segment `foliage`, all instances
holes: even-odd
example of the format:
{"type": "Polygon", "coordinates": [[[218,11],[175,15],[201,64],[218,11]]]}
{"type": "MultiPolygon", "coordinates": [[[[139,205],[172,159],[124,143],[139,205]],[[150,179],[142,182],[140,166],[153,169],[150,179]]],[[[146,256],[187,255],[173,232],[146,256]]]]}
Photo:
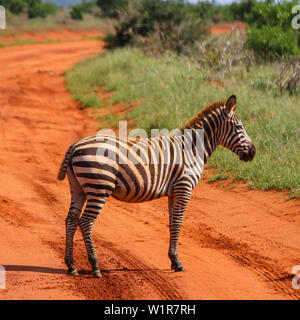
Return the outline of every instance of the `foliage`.
{"type": "Polygon", "coordinates": [[[96,2],[97,4],[101,9],[104,16],[113,18],[117,18],[118,16],[118,10],[126,8],[127,6],[127,1],[125,0],[97,0],[96,2]]]}
{"type": "Polygon", "coordinates": [[[265,26],[258,28],[248,27],[248,37],[247,44],[248,48],[253,49],[256,54],[266,60],[273,60],[278,59],[282,57],[286,57],[295,56],[299,52],[299,48],[297,42],[297,33],[292,29],[284,31],[280,26],[265,26]]]}
{"type": "Polygon", "coordinates": [[[15,14],[19,14],[26,11],[27,7],[27,3],[23,0],[0,0],[0,5],[4,6],[7,9],[12,13],[15,14]]]}
{"type": "Polygon", "coordinates": [[[85,8],[82,4],[78,4],[73,6],[72,7],[70,11],[70,15],[72,19],[78,20],[82,20],[83,18],[83,16],[85,12],[85,8]]]}
{"type": "Polygon", "coordinates": [[[290,95],[298,94],[297,93],[300,88],[300,59],[298,58],[299,59],[294,59],[288,62],[284,61],[279,62],[275,65],[276,77],[276,83],[280,91],[281,92],[288,91],[290,95]]]}
{"type": "Polygon", "coordinates": [[[192,51],[189,55],[194,64],[198,66],[199,70],[203,66],[207,65],[213,70],[217,71],[230,72],[233,67],[238,66],[245,68],[248,73],[252,65],[254,65],[255,61],[254,56],[252,51],[245,48],[245,38],[242,33],[236,32],[238,33],[230,33],[227,35],[222,35],[222,37],[213,38],[209,37],[203,41],[198,43],[196,50],[192,51]]]}
{"type": "Polygon", "coordinates": [[[147,47],[153,38],[157,44],[158,51],[166,51],[170,50],[181,54],[194,44],[196,40],[202,39],[206,33],[201,19],[196,19],[194,13],[188,10],[189,7],[183,1],[173,1],[169,0],[165,1],[157,0],[129,0],[127,6],[118,10],[118,20],[115,27],[115,36],[109,35],[107,39],[110,46],[124,46],[128,44],[135,45],[143,45],[147,47]]]}
{"type": "Polygon", "coordinates": [[[0,5],[2,5],[6,8],[11,12],[15,14],[27,13],[28,17],[31,18],[40,17],[44,18],[49,15],[53,15],[57,13],[57,8],[55,4],[48,2],[43,2],[40,0],[0,0],[0,5]]]}
{"type": "Polygon", "coordinates": [[[44,18],[47,16],[52,14],[53,15],[56,13],[57,9],[57,8],[54,4],[45,2],[34,1],[30,1],[28,6],[27,13],[29,18],[41,17],[44,18]]]}
{"type": "Polygon", "coordinates": [[[246,19],[244,20],[251,25],[256,27],[260,29],[266,26],[273,27],[279,27],[283,30],[286,31],[291,29],[291,22],[293,17],[292,10],[293,6],[300,2],[296,0],[288,1],[284,0],[279,2],[269,1],[261,2],[256,2],[251,6],[251,10],[245,15],[246,19]]]}
{"type": "Polygon", "coordinates": [[[96,2],[94,1],[90,1],[82,0],[82,2],[78,4],[72,6],[70,11],[70,15],[72,19],[77,20],[83,20],[83,18],[84,14],[89,13],[91,13],[96,4],[96,2]]]}
{"type": "Polygon", "coordinates": [[[246,21],[251,25],[248,28],[248,38],[247,47],[253,49],[257,56],[266,59],[274,60],[283,57],[288,57],[297,55],[299,52],[299,47],[300,33],[291,28],[291,22],[293,17],[292,12],[292,7],[298,3],[298,1],[295,0],[291,1],[286,1],[276,2],[272,1],[262,2],[257,2],[253,4],[250,11],[246,16],[246,21]]]}
{"type": "Polygon", "coordinates": [[[257,4],[257,0],[243,0],[245,1],[233,2],[232,4],[225,6],[221,10],[225,20],[230,21],[239,21],[248,22],[248,14],[252,11],[253,7],[257,4]]]}
{"type": "Polygon", "coordinates": [[[233,2],[230,6],[230,10],[232,15],[232,19],[235,20],[243,21],[247,21],[247,13],[251,12],[253,8],[257,3],[257,1],[255,0],[244,0],[246,1],[237,2],[233,2]]]}

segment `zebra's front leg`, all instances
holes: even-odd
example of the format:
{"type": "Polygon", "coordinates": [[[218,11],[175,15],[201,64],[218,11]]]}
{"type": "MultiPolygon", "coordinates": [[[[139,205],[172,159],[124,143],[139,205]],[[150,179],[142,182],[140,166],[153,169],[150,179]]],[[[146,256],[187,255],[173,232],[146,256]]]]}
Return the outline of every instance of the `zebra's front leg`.
{"type": "Polygon", "coordinates": [[[184,213],[187,205],[190,199],[191,192],[187,192],[183,194],[169,196],[169,223],[170,239],[168,255],[171,261],[171,269],[175,270],[175,272],[181,271],[185,271],[183,266],[178,257],[178,241],[182,224],[184,213]]]}

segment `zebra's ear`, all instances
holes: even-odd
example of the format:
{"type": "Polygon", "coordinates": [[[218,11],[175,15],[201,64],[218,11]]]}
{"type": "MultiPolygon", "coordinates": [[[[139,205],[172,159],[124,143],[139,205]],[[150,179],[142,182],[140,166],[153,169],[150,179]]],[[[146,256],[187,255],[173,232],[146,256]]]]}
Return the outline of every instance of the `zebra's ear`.
{"type": "Polygon", "coordinates": [[[233,111],[236,105],[236,97],[237,96],[233,95],[229,97],[226,103],[226,109],[228,113],[232,111],[232,109],[233,111]]]}

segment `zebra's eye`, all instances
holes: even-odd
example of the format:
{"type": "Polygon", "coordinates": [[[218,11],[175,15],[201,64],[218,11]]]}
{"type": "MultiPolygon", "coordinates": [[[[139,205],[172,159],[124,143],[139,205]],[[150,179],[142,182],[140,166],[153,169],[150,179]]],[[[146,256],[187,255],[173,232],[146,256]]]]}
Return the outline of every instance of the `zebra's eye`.
{"type": "Polygon", "coordinates": [[[236,128],[239,130],[242,130],[243,129],[243,125],[239,124],[236,124],[236,128]]]}

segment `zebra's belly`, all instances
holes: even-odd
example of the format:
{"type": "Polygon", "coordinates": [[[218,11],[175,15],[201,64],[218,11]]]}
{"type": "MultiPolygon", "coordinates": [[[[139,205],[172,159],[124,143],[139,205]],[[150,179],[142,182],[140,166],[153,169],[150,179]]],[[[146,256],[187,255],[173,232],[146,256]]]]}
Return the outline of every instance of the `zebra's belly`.
{"type": "Polygon", "coordinates": [[[155,189],[155,186],[149,185],[146,186],[142,184],[139,184],[138,187],[136,185],[133,187],[129,189],[124,186],[125,185],[119,184],[115,187],[115,188],[112,194],[114,198],[124,202],[137,203],[149,201],[165,196],[167,196],[169,193],[167,186],[161,186],[163,187],[157,186],[155,189]]]}

